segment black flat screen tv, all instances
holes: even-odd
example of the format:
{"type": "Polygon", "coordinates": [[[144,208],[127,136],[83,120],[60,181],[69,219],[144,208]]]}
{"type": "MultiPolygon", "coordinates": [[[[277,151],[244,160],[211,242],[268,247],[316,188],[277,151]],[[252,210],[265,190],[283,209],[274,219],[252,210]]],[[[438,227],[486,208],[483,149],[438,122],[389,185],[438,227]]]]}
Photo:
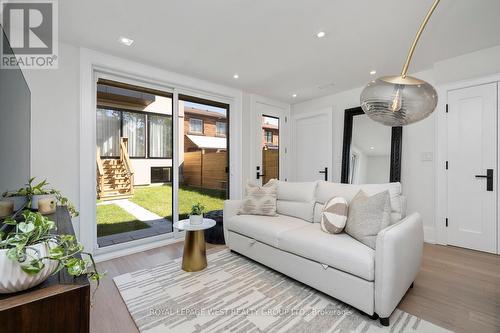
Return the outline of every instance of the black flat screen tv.
{"type": "MultiPolygon", "coordinates": [[[[0,66],[0,194],[8,190],[12,191],[18,189],[26,183],[30,177],[31,135],[31,93],[22,71],[19,67],[6,69],[0,66]]],[[[0,25],[3,51],[6,47],[10,49],[10,45],[2,27],[0,25]]],[[[6,52],[0,52],[1,55],[6,52]]]]}

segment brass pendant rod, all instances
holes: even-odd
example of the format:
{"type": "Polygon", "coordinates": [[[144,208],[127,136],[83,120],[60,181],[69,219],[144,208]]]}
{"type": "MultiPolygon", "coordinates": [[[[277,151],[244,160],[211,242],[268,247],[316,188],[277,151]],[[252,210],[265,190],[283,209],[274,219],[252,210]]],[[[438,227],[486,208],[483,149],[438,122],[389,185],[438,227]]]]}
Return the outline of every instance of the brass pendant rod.
{"type": "Polygon", "coordinates": [[[421,24],[419,29],[416,35],[412,45],[407,56],[406,61],[402,69],[401,73],[401,77],[405,78],[407,73],[408,69],[410,63],[417,44],[424,29],[427,23],[435,9],[440,1],[441,0],[435,0],[433,4],[429,10],[426,16],[421,24]]]}

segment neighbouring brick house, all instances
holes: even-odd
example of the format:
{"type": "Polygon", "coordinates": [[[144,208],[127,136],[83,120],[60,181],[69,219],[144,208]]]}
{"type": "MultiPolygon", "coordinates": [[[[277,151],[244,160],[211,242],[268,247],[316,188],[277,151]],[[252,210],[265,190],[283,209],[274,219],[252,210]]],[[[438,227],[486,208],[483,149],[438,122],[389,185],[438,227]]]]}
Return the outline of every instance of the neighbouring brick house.
{"type": "Polygon", "coordinates": [[[192,139],[196,140],[196,136],[201,136],[221,138],[221,140],[216,140],[220,144],[215,143],[214,148],[209,148],[201,147],[201,148],[215,150],[218,149],[226,149],[225,140],[227,132],[227,116],[221,113],[212,111],[196,109],[197,108],[184,107],[184,152],[196,151],[200,148],[192,139]]]}
{"type": "Polygon", "coordinates": [[[262,134],[263,134],[262,139],[262,145],[265,147],[270,148],[274,148],[278,147],[279,143],[279,129],[277,125],[266,123],[265,122],[262,126],[263,131],[262,134]]]}
{"type": "MultiPolygon", "coordinates": [[[[226,115],[217,112],[186,107],[184,109],[184,147],[185,152],[194,151],[198,150],[200,148],[187,136],[201,136],[222,138],[226,138],[227,132],[227,119],[226,115]]],[[[277,148],[279,144],[279,129],[277,125],[267,123],[263,123],[262,128],[262,145],[268,148],[277,148]]]]}

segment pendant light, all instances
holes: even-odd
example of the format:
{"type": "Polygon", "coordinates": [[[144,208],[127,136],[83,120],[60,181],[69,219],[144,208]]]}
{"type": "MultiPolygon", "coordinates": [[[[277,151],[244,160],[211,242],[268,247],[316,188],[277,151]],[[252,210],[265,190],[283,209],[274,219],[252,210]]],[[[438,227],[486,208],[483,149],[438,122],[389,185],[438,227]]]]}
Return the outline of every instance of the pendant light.
{"type": "Polygon", "coordinates": [[[429,116],[434,110],[437,104],[438,97],[435,89],[428,83],[422,80],[407,75],[408,68],[419,39],[428,21],[438,4],[440,0],[435,0],[432,6],[423,21],[416,35],[405,62],[400,75],[381,77],[367,84],[361,94],[360,98],[361,106],[364,112],[373,120],[387,126],[402,126],[417,122],[429,116]]]}

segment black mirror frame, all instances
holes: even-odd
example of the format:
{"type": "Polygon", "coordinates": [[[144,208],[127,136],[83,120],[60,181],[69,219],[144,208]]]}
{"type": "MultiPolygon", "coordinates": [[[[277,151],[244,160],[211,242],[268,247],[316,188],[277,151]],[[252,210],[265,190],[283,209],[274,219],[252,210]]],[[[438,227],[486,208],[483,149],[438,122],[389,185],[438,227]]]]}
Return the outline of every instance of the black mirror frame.
{"type": "MultiPolygon", "coordinates": [[[[356,108],[345,109],[344,120],[343,144],[342,157],[341,183],[348,183],[350,157],[349,159],[350,151],[350,147],[352,139],[353,121],[353,117],[364,114],[364,112],[361,107],[354,107],[356,108]]],[[[401,166],[402,144],[402,127],[392,127],[391,138],[391,150],[390,173],[389,182],[401,182],[401,166]]]]}

